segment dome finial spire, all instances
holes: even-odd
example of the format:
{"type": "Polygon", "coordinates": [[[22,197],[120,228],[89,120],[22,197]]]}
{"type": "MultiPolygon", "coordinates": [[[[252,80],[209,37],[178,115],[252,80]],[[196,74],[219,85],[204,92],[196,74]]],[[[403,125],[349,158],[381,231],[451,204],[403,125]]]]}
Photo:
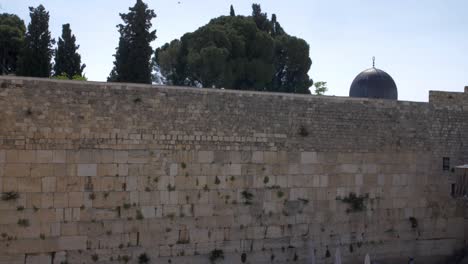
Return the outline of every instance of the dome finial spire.
{"type": "Polygon", "coordinates": [[[375,68],[375,56],[373,56],[372,59],[373,63],[372,67],[375,68]]]}

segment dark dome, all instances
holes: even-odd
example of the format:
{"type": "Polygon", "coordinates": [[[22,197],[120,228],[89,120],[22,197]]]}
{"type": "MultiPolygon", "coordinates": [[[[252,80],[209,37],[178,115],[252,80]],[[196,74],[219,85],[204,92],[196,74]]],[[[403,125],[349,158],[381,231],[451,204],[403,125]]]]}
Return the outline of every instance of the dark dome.
{"type": "Polygon", "coordinates": [[[349,95],[350,97],[371,98],[398,100],[398,94],[397,87],[394,81],[390,75],[383,71],[374,67],[362,72],[355,78],[351,85],[349,95]]]}

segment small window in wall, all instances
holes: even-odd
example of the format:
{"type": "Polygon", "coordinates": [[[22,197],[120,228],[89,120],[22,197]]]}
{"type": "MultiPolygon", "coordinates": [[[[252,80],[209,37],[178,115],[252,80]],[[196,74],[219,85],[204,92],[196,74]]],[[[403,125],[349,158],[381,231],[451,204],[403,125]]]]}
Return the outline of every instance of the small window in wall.
{"type": "Polygon", "coordinates": [[[448,157],[443,157],[443,170],[445,171],[449,171],[450,169],[450,158],[448,157]]]}

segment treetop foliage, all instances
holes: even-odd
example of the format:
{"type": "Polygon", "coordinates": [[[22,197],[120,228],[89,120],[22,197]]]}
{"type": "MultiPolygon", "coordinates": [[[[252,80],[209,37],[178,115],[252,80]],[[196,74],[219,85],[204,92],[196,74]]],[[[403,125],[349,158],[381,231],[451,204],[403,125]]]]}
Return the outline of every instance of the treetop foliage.
{"type": "Polygon", "coordinates": [[[236,16],[235,11],[233,5],[231,5],[230,8],[230,16],[236,16]]]}
{"type": "Polygon", "coordinates": [[[168,84],[224,88],[231,89],[269,91],[296,93],[310,93],[309,88],[313,83],[308,74],[311,64],[309,56],[309,46],[304,40],[288,35],[277,20],[277,16],[273,14],[271,20],[261,10],[260,5],[252,4],[252,16],[238,16],[223,16],[213,19],[206,25],[191,33],[187,33],[178,40],[174,40],[157,49],[155,53],[155,61],[168,84]]]}
{"type": "Polygon", "coordinates": [[[27,31],[25,35],[24,43],[19,60],[18,75],[38,77],[49,77],[50,75],[52,66],[51,61],[54,51],[52,47],[55,42],[51,37],[51,34],[49,30],[49,12],[46,11],[43,5],[39,5],[37,8],[29,7],[31,21],[28,25],[27,31]]]}
{"type": "Polygon", "coordinates": [[[141,0],[137,0],[135,5],[129,9],[129,13],[124,13],[120,14],[124,24],[117,25],[120,35],[119,44],[116,50],[114,66],[107,81],[122,82],[151,83],[151,58],[153,50],[149,43],[156,39],[156,30],[150,31],[152,26],[151,19],[156,17],[154,10],[148,9],[148,6],[141,0]]]}
{"type": "Polygon", "coordinates": [[[62,37],[58,39],[58,46],[55,53],[54,76],[61,76],[65,75],[68,79],[72,79],[76,76],[81,76],[84,69],[86,65],[81,65],[81,56],[77,52],[79,45],[76,45],[76,36],[71,34],[70,24],[64,24],[62,27],[62,37]]]}
{"type": "Polygon", "coordinates": [[[17,59],[20,52],[20,49],[23,44],[26,28],[23,20],[20,19],[17,15],[4,13],[0,15],[0,74],[4,74],[15,73],[17,66],[17,59]]]}

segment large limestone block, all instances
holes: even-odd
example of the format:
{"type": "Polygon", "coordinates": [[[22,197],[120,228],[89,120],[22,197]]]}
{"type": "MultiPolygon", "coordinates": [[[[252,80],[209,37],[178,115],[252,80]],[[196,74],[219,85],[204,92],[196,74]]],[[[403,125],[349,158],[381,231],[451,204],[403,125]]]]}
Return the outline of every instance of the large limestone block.
{"type": "Polygon", "coordinates": [[[277,152],[267,151],[268,152],[264,152],[264,162],[268,164],[274,164],[279,163],[278,160],[278,156],[277,152]]]}
{"type": "Polygon", "coordinates": [[[48,150],[38,150],[36,153],[36,162],[39,163],[52,163],[53,161],[53,155],[54,151],[48,150]]]}
{"type": "Polygon", "coordinates": [[[201,163],[209,163],[213,162],[214,158],[214,152],[212,151],[199,151],[198,154],[198,162],[201,163]]]}
{"type": "Polygon", "coordinates": [[[141,212],[144,218],[152,218],[156,217],[156,211],[155,207],[151,206],[142,206],[141,208],[141,212]]]}
{"type": "Polygon", "coordinates": [[[174,163],[170,165],[170,169],[169,172],[170,176],[177,176],[178,174],[178,164],[174,163]]]}
{"type": "Polygon", "coordinates": [[[227,174],[230,175],[238,176],[241,175],[242,167],[242,165],[240,164],[230,164],[232,165],[228,165],[228,167],[227,174]]]}
{"type": "Polygon", "coordinates": [[[43,178],[42,179],[42,192],[55,192],[56,190],[56,178],[54,177],[45,177],[43,178]]]}
{"type": "Polygon", "coordinates": [[[114,162],[117,163],[128,163],[128,151],[115,151],[114,154],[114,162]]]}
{"type": "Polygon", "coordinates": [[[21,177],[23,178],[18,178],[18,188],[19,192],[40,192],[42,187],[42,182],[40,178],[35,178],[21,177]]]}
{"type": "Polygon", "coordinates": [[[198,204],[194,206],[194,214],[196,217],[203,216],[212,216],[213,214],[213,206],[209,204],[198,204]]]}
{"type": "Polygon", "coordinates": [[[86,243],[87,239],[86,236],[72,236],[68,237],[60,237],[58,238],[58,242],[60,250],[82,250],[86,249],[86,243]]]}
{"type": "Polygon", "coordinates": [[[64,208],[68,207],[68,202],[69,198],[68,197],[68,193],[54,193],[54,207],[57,208],[64,208]]]}
{"type": "Polygon", "coordinates": [[[29,164],[6,164],[5,166],[4,173],[5,177],[29,177],[30,175],[31,169],[29,164]]]}
{"type": "Polygon", "coordinates": [[[114,151],[112,150],[101,150],[96,153],[97,162],[103,164],[109,163],[113,163],[114,161],[114,151]]]}
{"type": "Polygon", "coordinates": [[[252,154],[252,162],[255,163],[263,163],[264,159],[264,153],[260,151],[254,151],[252,154]]]}
{"type": "Polygon", "coordinates": [[[301,164],[306,164],[317,163],[317,153],[315,152],[302,152],[301,155],[301,164]]]}
{"type": "Polygon", "coordinates": [[[68,205],[71,207],[79,208],[80,207],[83,205],[83,192],[69,192],[68,195],[68,205]]]}
{"type": "Polygon", "coordinates": [[[97,164],[78,164],[77,172],[78,176],[97,176],[97,164]]]}
{"type": "Polygon", "coordinates": [[[6,154],[6,158],[8,163],[32,163],[36,162],[36,151],[32,150],[8,150],[6,154]]]}
{"type": "Polygon", "coordinates": [[[49,177],[54,175],[54,166],[51,164],[33,164],[31,168],[31,177],[49,177]]]}
{"type": "Polygon", "coordinates": [[[49,254],[40,254],[36,255],[27,255],[26,258],[25,264],[50,264],[52,260],[52,256],[49,254]]]}
{"type": "Polygon", "coordinates": [[[52,162],[54,163],[58,163],[62,164],[66,162],[66,151],[64,150],[54,150],[53,153],[53,158],[52,162]]]}
{"type": "Polygon", "coordinates": [[[25,262],[25,254],[7,255],[0,254],[0,264],[24,264],[25,262]]]}
{"type": "Polygon", "coordinates": [[[340,172],[345,173],[358,173],[360,169],[358,164],[343,164],[341,165],[340,166],[340,172]]]}

